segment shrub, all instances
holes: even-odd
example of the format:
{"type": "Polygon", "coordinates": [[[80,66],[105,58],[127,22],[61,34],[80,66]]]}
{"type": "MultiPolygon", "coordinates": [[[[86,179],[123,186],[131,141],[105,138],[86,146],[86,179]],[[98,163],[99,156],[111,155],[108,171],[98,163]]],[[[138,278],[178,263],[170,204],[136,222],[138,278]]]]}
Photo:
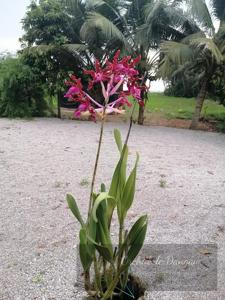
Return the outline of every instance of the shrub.
{"type": "Polygon", "coordinates": [[[24,64],[20,59],[16,58],[8,58],[1,61],[0,74],[0,116],[13,118],[18,117],[22,118],[26,117],[39,116],[43,116],[48,107],[46,102],[44,98],[44,90],[42,86],[38,81],[37,78],[30,67],[24,64]]]}

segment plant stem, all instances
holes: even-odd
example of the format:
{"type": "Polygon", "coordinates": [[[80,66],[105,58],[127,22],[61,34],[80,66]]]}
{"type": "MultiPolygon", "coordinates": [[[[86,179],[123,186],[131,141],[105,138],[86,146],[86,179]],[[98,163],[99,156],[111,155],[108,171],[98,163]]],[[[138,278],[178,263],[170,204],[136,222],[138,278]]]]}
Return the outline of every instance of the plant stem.
{"type": "Polygon", "coordinates": [[[122,273],[126,270],[126,266],[124,265],[125,266],[121,266],[119,270],[118,270],[116,275],[114,279],[111,283],[109,287],[104,294],[102,300],[104,300],[109,299],[112,295],[118,283],[121,273],[122,273]]]}
{"type": "MultiPolygon", "coordinates": [[[[119,246],[118,248],[119,250],[122,246],[123,240],[123,224],[124,223],[120,224],[119,231],[119,246]]],[[[122,254],[118,256],[117,265],[117,270],[121,269],[120,268],[123,254],[123,252],[120,253],[122,254]]]]}
{"type": "Polygon", "coordinates": [[[96,255],[94,255],[94,263],[95,277],[96,291],[97,289],[100,293],[101,295],[102,293],[101,278],[99,267],[98,262],[96,258],[96,255]]]}
{"type": "Polygon", "coordinates": [[[85,289],[87,291],[89,291],[91,288],[90,276],[90,272],[88,271],[87,270],[84,274],[85,289]]]}
{"type": "Polygon", "coordinates": [[[92,178],[91,187],[89,203],[88,214],[88,221],[90,216],[92,205],[92,196],[94,188],[95,181],[96,177],[97,170],[100,154],[102,142],[104,129],[105,119],[105,115],[106,107],[104,107],[101,123],[101,126],[99,139],[97,152],[96,157],[94,169],[92,178]]]}

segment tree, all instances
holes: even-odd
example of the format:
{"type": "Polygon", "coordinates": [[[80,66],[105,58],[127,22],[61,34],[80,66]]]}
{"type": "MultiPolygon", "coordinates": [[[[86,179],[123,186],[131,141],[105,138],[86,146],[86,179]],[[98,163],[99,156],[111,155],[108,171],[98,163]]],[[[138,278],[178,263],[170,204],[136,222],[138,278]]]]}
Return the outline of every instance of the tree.
{"type": "MultiPolygon", "coordinates": [[[[93,39],[93,32],[97,32],[104,43],[102,46],[103,51],[108,52],[120,48],[127,54],[131,54],[136,55],[141,54],[142,58],[138,68],[143,85],[147,80],[151,80],[156,72],[159,57],[157,52],[160,42],[164,39],[168,39],[179,40],[187,35],[196,31],[198,27],[190,21],[188,17],[184,16],[179,1],[133,0],[131,1],[117,1],[117,5],[113,7],[113,10],[108,10],[108,15],[91,11],[87,13],[85,21],[81,29],[81,35],[84,40],[93,39]],[[152,55],[152,50],[156,51],[156,55],[152,55]],[[119,9],[122,5],[123,9],[119,9]]],[[[138,123],[143,125],[144,119],[144,107],[140,105],[139,112],[138,123]]],[[[148,97],[144,92],[142,95],[144,101],[148,97]]]]}
{"type": "Polygon", "coordinates": [[[188,35],[179,42],[169,41],[162,43],[161,50],[163,57],[160,68],[160,73],[163,78],[172,78],[176,75],[177,76],[180,72],[191,71],[196,74],[196,80],[199,86],[198,90],[198,94],[196,98],[196,105],[190,128],[192,129],[196,129],[199,121],[203,104],[211,85],[217,71],[224,64],[225,45],[224,41],[225,35],[225,2],[221,0],[216,0],[212,1],[212,6],[213,10],[211,16],[205,0],[188,0],[188,11],[200,26],[200,30],[193,34],[188,35]],[[219,30],[216,33],[213,23],[213,14],[220,22],[219,30]]]}
{"type": "Polygon", "coordinates": [[[28,8],[25,16],[22,20],[23,28],[25,33],[20,40],[24,47],[30,47],[35,45],[39,45],[64,44],[73,41],[74,37],[71,31],[70,26],[69,19],[66,13],[62,0],[40,0],[39,2],[35,1],[32,1],[28,8]]]}
{"type": "MultiPolygon", "coordinates": [[[[25,33],[20,40],[24,49],[21,52],[23,59],[27,65],[29,65],[42,82],[50,96],[56,96],[58,99],[58,115],[60,115],[60,105],[63,98],[64,80],[68,75],[68,73],[75,71],[79,75],[82,68],[84,67],[82,53],[82,45],[80,45],[80,39],[77,33],[80,29],[79,19],[76,20],[76,24],[74,24],[74,19],[70,17],[69,11],[64,0],[50,0],[48,1],[40,0],[39,3],[32,1],[22,22],[25,33]],[[75,50],[77,44],[80,52],[78,56],[75,50]],[[69,52],[71,44],[74,48],[69,52]],[[65,45],[68,45],[69,51],[65,45]]],[[[82,10],[82,4],[80,0],[79,6],[82,10]]]]}
{"type": "Polygon", "coordinates": [[[14,58],[8,57],[3,60],[0,64],[0,116],[5,117],[22,117],[43,116],[48,109],[48,106],[45,100],[44,90],[42,85],[29,66],[23,63],[23,61],[19,58],[14,58]]]}
{"type": "Polygon", "coordinates": [[[90,11],[94,12],[98,11],[108,15],[113,11],[115,19],[115,14],[113,6],[117,5],[115,0],[106,2],[100,1],[61,0],[50,0],[48,1],[40,0],[39,3],[33,0],[30,6],[29,6],[25,17],[22,21],[25,33],[21,39],[21,42],[23,46],[22,55],[25,62],[32,67],[45,85],[50,95],[54,94],[59,98],[63,99],[64,80],[68,75],[68,73],[75,72],[78,76],[82,76],[81,69],[93,67],[94,57],[98,57],[101,61],[106,55],[105,44],[105,39],[95,29],[86,34],[83,25],[90,11]],[[84,38],[85,33],[87,38],[84,38]]]}
{"type": "Polygon", "coordinates": [[[213,75],[212,78],[211,83],[209,87],[209,95],[214,99],[225,106],[225,60],[224,63],[219,67],[217,69],[213,75]]]}
{"type": "Polygon", "coordinates": [[[198,84],[196,81],[196,77],[195,73],[189,72],[188,73],[186,69],[185,72],[180,72],[172,78],[166,84],[166,88],[164,92],[165,95],[179,97],[183,97],[190,98],[195,97],[198,88],[198,84]]]}

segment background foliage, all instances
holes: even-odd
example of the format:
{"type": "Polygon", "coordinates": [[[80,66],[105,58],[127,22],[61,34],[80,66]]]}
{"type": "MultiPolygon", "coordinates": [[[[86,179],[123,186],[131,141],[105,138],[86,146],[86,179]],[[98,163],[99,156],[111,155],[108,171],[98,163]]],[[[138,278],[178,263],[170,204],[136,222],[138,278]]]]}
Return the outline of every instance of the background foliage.
{"type": "MultiPolygon", "coordinates": [[[[34,108],[40,98],[40,107],[44,107],[43,103],[49,107],[56,104],[56,98],[59,97],[66,106],[63,96],[65,89],[64,80],[70,72],[76,73],[79,78],[83,76],[81,72],[83,68],[89,69],[93,67],[95,56],[103,63],[107,54],[112,57],[117,49],[121,49],[121,54],[142,55],[142,59],[138,67],[143,82],[154,80],[156,75],[164,77],[167,83],[166,95],[181,97],[196,97],[199,93],[204,74],[210,75],[207,85],[207,95],[225,106],[225,86],[224,61],[218,53],[220,51],[224,58],[225,18],[225,10],[224,1],[218,0],[211,1],[211,6],[207,6],[205,0],[104,0],[49,0],[31,1],[22,22],[25,34],[20,39],[23,50],[19,52],[17,56],[19,67],[24,75],[19,76],[16,72],[17,67],[13,76],[12,66],[8,69],[3,67],[1,73],[1,115],[12,116],[43,115],[45,110],[34,108]],[[16,81],[23,79],[28,86],[30,76],[30,82],[35,78],[37,92],[31,87],[18,91],[16,81]],[[169,44],[173,55],[166,60],[163,72],[161,62],[165,62],[165,50],[168,58],[169,44]],[[220,21],[220,29],[216,32],[213,22],[214,18],[220,21]],[[16,107],[17,101],[11,98],[20,95],[21,101],[20,109],[16,107]],[[163,40],[169,43],[166,48],[161,47],[163,40]],[[29,94],[33,97],[28,102],[29,94]],[[160,64],[161,72],[157,73],[160,64]],[[5,90],[10,86],[10,91],[5,90]]],[[[1,64],[14,64],[9,62],[8,54],[4,53],[1,58],[1,64]],[[8,61],[3,63],[3,59],[8,61]]],[[[138,113],[140,123],[144,122],[144,110],[138,113]]],[[[99,91],[95,90],[92,96],[99,98],[99,91]]],[[[147,101],[148,97],[143,94],[143,98],[147,101]]]]}
{"type": "Polygon", "coordinates": [[[38,77],[29,66],[24,64],[24,63],[21,59],[8,57],[0,61],[0,116],[7,117],[22,117],[41,116],[45,115],[46,111],[48,110],[48,106],[46,102],[44,97],[45,93],[43,86],[38,77]]]}

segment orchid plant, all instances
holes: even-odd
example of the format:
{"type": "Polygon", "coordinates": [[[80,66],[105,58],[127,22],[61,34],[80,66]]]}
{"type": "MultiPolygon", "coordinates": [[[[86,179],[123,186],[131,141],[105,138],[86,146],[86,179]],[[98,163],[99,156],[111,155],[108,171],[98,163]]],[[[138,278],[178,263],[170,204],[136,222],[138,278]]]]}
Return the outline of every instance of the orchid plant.
{"type": "Polygon", "coordinates": [[[136,67],[142,57],[132,59],[129,55],[120,59],[120,51],[117,51],[112,61],[107,60],[103,66],[96,59],[95,66],[95,70],[84,70],[84,74],[88,75],[90,79],[88,87],[88,91],[85,91],[80,79],[72,74],[66,84],[70,87],[65,96],[71,100],[79,103],[78,107],[75,111],[75,116],[79,117],[83,114],[89,114],[94,121],[99,114],[101,118],[101,128],[91,187],[87,218],[86,222],[81,215],[77,204],[73,196],[68,194],[67,199],[69,207],[81,226],[79,237],[79,250],[80,258],[84,272],[84,283],[87,293],[95,299],[113,299],[114,296],[120,296],[124,291],[127,285],[130,265],[134,260],[143,246],[146,233],[148,220],[147,215],[141,216],[128,231],[126,227],[125,221],[128,211],[132,205],[134,199],[135,191],[136,174],[139,156],[137,156],[135,165],[128,177],[126,174],[128,154],[128,141],[132,124],[132,114],[127,136],[123,145],[121,135],[118,129],[114,129],[114,135],[120,156],[114,172],[109,190],[102,184],[99,192],[94,191],[95,180],[102,143],[105,119],[107,114],[116,113],[122,113],[121,107],[126,106],[133,106],[128,97],[132,96],[139,105],[144,105],[141,96],[142,91],[145,87],[141,86],[141,78],[139,78],[136,67]],[[118,241],[118,246],[113,246],[111,235],[111,223],[113,214],[116,210],[119,224],[118,241]],[[88,92],[97,84],[101,86],[102,96],[104,100],[102,104],[92,98],[88,92]],[[92,266],[94,270],[94,282],[92,283],[90,274],[92,266]],[[116,100],[110,101],[111,97],[116,95],[116,100]],[[122,89],[126,85],[126,91],[122,89]]]}

